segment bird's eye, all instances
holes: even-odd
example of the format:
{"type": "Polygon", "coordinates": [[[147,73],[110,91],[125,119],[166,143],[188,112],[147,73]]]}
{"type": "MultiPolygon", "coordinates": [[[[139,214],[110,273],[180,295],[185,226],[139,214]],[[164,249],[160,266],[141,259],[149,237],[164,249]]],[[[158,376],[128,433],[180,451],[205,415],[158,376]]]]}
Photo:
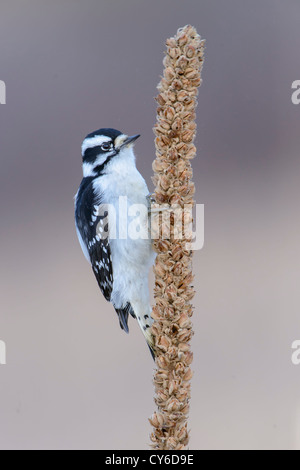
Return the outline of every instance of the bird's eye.
{"type": "Polygon", "coordinates": [[[112,146],[112,143],[110,142],[106,142],[101,145],[101,149],[104,151],[108,151],[111,150],[112,146]]]}

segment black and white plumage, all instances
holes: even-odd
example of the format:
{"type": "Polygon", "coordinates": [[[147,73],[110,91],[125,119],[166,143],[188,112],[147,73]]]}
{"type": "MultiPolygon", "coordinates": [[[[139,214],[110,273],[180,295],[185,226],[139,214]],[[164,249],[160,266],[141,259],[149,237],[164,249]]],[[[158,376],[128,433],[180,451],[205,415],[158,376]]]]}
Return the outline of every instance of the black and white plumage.
{"type": "Polygon", "coordinates": [[[84,254],[91,265],[101,291],[106,299],[112,303],[118,316],[121,328],[128,333],[128,318],[129,314],[137,320],[153,355],[153,343],[150,327],[152,323],[148,284],[148,274],[155,257],[148,232],[148,199],[149,191],[143,178],[136,168],[133,150],[133,144],[139,135],[129,137],[114,129],[104,128],[87,135],[82,144],[83,172],[83,178],[75,198],[75,221],[78,238],[84,254]],[[126,228],[133,221],[144,227],[147,237],[132,238],[128,231],[120,236],[120,219],[126,217],[126,228]],[[145,208],[133,216],[129,217],[130,209],[135,204],[145,208]],[[126,215],[120,204],[126,200],[126,215]]]}

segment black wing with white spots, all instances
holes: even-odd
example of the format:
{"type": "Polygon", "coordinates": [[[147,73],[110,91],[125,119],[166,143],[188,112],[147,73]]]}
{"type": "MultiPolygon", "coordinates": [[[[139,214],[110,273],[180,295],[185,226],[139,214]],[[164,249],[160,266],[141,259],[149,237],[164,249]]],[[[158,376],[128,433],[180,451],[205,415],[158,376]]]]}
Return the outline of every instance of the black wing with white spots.
{"type": "Polygon", "coordinates": [[[107,212],[104,212],[99,215],[99,206],[101,203],[95,196],[92,182],[92,178],[84,178],[81,184],[76,198],[75,217],[77,228],[88,253],[92,267],[94,273],[101,291],[108,302],[111,297],[113,282],[113,272],[111,258],[111,252],[109,244],[107,217],[107,212]]]}
{"type": "MultiPolygon", "coordinates": [[[[92,183],[93,178],[86,177],[82,181],[76,198],[75,215],[76,225],[83,244],[82,248],[88,255],[94,273],[101,291],[106,299],[110,302],[113,284],[113,271],[108,233],[109,231],[107,213],[104,206],[95,196],[92,183]]],[[[128,317],[130,313],[133,318],[136,318],[131,305],[129,302],[122,308],[115,308],[118,315],[120,326],[126,333],[129,333],[128,322],[128,317]]]]}

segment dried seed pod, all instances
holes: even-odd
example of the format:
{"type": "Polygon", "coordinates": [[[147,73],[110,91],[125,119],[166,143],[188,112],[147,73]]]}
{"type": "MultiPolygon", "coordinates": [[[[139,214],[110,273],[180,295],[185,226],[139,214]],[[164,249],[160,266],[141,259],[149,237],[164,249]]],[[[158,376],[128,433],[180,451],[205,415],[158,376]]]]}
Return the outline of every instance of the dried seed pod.
{"type": "Polygon", "coordinates": [[[175,116],[175,109],[172,107],[170,106],[166,109],[165,109],[164,113],[165,117],[169,122],[173,120],[175,116]]]}
{"type": "Polygon", "coordinates": [[[183,378],[184,381],[188,381],[192,378],[193,374],[193,371],[189,368],[185,374],[183,378]]]}
{"type": "Polygon", "coordinates": [[[188,45],[185,50],[185,53],[187,58],[191,58],[195,56],[196,52],[195,47],[191,45],[188,45]]]}
{"type": "Polygon", "coordinates": [[[178,323],[178,324],[180,328],[186,328],[190,323],[190,319],[187,313],[185,312],[183,312],[180,316],[178,323]]]}
{"type": "Polygon", "coordinates": [[[186,56],[182,55],[177,61],[175,65],[183,70],[185,70],[189,63],[188,58],[187,60],[186,56]]]}

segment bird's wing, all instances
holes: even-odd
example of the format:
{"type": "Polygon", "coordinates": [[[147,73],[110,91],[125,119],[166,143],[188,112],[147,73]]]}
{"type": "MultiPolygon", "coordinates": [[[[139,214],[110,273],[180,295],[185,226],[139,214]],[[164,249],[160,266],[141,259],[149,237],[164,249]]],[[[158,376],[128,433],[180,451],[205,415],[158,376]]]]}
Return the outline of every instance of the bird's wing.
{"type": "MultiPolygon", "coordinates": [[[[105,209],[104,205],[98,195],[96,199],[92,183],[86,177],[82,183],[76,196],[75,209],[75,216],[77,233],[83,251],[92,266],[93,271],[101,291],[106,299],[110,302],[113,284],[113,271],[111,257],[111,251],[109,241],[109,236],[108,213],[105,209]]],[[[122,308],[115,308],[121,328],[127,333],[129,332],[128,323],[128,319],[129,313],[135,319],[134,310],[129,302],[122,308]]]]}
{"type": "Polygon", "coordinates": [[[82,182],[76,197],[75,210],[75,218],[78,235],[84,254],[88,254],[91,265],[101,291],[108,302],[111,297],[113,282],[113,273],[109,240],[108,213],[100,210],[101,206],[101,201],[98,196],[97,204],[95,204],[96,199],[94,193],[92,182],[86,178],[82,182]]]}

